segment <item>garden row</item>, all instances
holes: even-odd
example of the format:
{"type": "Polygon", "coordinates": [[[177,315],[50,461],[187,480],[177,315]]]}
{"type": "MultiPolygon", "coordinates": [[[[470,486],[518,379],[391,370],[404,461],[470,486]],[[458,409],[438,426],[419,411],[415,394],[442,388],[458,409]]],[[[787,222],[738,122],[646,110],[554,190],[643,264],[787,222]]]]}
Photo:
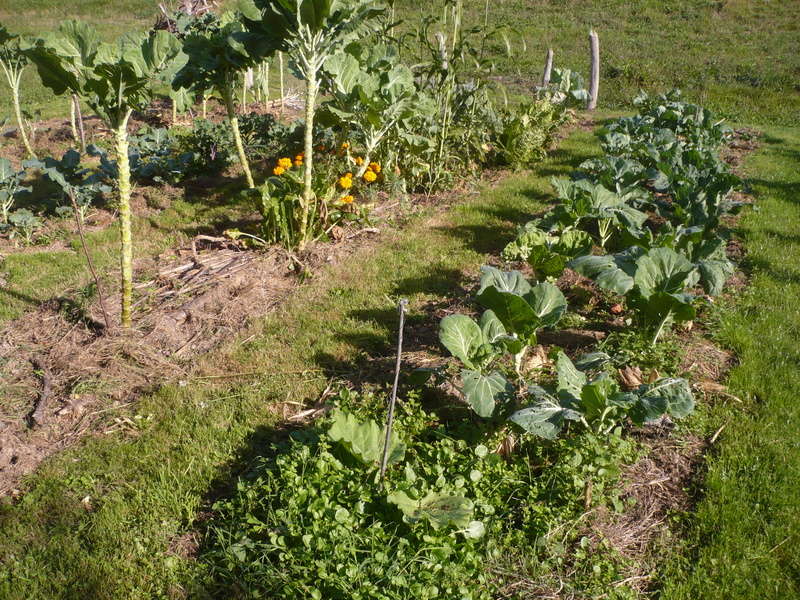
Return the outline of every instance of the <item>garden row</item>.
{"type": "Polygon", "coordinates": [[[435,191],[451,184],[458,173],[495,164],[524,166],[540,158],[571,107],[587,99],[579,77],[556,69],[549,88],[538,90],[536,99],[514,108],[494,106],[490,57],[484,54],[485,41],[499,32],[464,28],[458,18],[460,3],[453,4],[450,25],[428,18],[411,34],[397,38],[386,7],[358,0],[346,2],[259,0],[218,16],[211,11],[193,15],[176,12],[167,28],[123,36],[116,44],[103,43],[97,31],[85,23],[70,20],[53,33],[29,40],[0,29],[0,59],[12,89],[18,115],[18,130],[31,158],[17,171],[7,159],[0,163],[1,225],[30,244],[42,220],[29,208],[12,209],[31,192],[30,179],[43,173],[45,194],[54,195],[62,216],[74,212],[83,218],[92,202],[105,198],[119,216],[121,239],[122,326],[131,326],[132,284],[131,183],[176,183],[199,174],[212,175],[237,160],[253,206],[262,216],[262,230],[248,233],[265,242],[301,249],[312,240],[325,239],[342,221],[361,220],[377,186],[397,191],[435,191]],[[57,94],[68,94],[91,107],[114,138],[110,148],[92,144],[40,162],[25,137],[25,122],[19,115],[19,75],[29,62],[35,65],[44,85],[57,94]],[[292,73],[305,83],[305,118],[286,126],[254,113],[240,117],[235,101],[238,85],[250,72],[260,72],[277,55],[287,55],[292,73]],[[226,109],[227,127],[199,119],[190,128],[145,128],[131,138],[128,125],[134,115],[142,115],[164,88],[175,106],[200,101],[204,108],[214,94],[226,109]],[[270,160],[265,173],[253,173],[250,164],[253,159],[270,160]]]}
{"type": "Polygon", "coordinates": [[[540,331],[577,316],[554,281],[569,268],[593,281],[593,291],[612,307],[607,314],[593,316],[607,327],[629,329],[655,348],[671,325],[693,319],[699,306],[720,292],[733,267],[725,255],[723,219],[739,206],[730,199],[738,181],[718,155],[730,132],[701,107],[682,102],[677,91],[662,97],[638,97],[639,115],[610,122],[601,135],[604,157],[586,162],[572,179],[553,181],[560,200],[550,212],[524,225],[502,256],[509,261],[525,260],[540,281],[529,282],[521,272],[484,267],[474,302],[485,310],[477,321],[465,314],[451,314],[440,322],[440,342],[461,363],[413,372],[392,433],[385,445],[383,394],[338,392],[331,417],[273,447],[238,484],[232,497],[216,503],[203,556],[209,586],[254,596],[280,592],[283,597],[344,598],[487,598],[514,594],[508,580],[532,579],[565,566],[576,572],[590,564],[595,584],[605,591],[616,578],[616,566],[588,560],[596,543],[573,525],[583,511],[604,502],[620,513],[625,508],[615,488],[621,466],[640,452],[630,426],[667,425],[694,412],[695,401],[688,380],[630,369],[624,349],[610,344],[573,359],[555,346],[547,357],[533,351],[540,331]],[[384,450],[390,465],[384,478],[378,469],[384,450]]]}

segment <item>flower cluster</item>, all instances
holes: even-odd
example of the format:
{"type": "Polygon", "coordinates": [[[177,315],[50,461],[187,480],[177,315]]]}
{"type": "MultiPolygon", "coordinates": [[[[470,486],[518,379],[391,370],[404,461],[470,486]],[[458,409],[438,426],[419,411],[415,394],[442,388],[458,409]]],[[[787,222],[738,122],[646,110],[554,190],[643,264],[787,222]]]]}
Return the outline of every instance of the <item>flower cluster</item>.
{"type": "Polygon", "coordinates": [[[292,166],[296,167],[300,167],[303,165],[304,157],[304,153],[301,152],[294,157],[294,160],[288,157],[279,158],[272,172],[276,176],[282,176],[287,170],[292,168],[292,166]]]}

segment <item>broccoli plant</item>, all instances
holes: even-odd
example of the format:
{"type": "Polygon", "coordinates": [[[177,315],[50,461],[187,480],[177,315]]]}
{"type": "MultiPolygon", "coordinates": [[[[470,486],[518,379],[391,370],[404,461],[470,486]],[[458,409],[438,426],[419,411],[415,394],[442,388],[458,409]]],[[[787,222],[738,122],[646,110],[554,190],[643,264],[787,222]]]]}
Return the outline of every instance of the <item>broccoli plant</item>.
{"type": "Polygon", "coordinates": [[[57,32],[36,40],[26,54],[35,63],[44,84],[59,95],[68,92],[77,95],[96,111],[103,121],[115,134],[121,246],[121,322],[123,327],[131,327],[133,243],[131,234],[130,179],[127,124],[133,110],[144,110],[152,98],[151,83],[157,76],[180,52],[180,42],[166,31],[158,31],[140,35],[128,35],[111,44],[101,42],[98,32],[90,25],[77,21],[68,21],[61,26],[57,32]]]}
{"type": "Polygon", "coordinates": [[[17,209],[8,216],[9,223],[14,228],[10,235],[12,238],[19,234],[21,235],[27,245],[32,244],[35,231],[43,226],[42,220],[27,209],[17,209]]]}
{"type": "Polygon", "coordinates": [[[27,136],[20,103],[20,85],[22,74],[28,63],[28,59],[23,50],[20,37],[11,33],[0,23],[0,65],[6,78],[12,94],[12,101],[20,137],[28,155],[32,158],[36,157],[27,136]]]}

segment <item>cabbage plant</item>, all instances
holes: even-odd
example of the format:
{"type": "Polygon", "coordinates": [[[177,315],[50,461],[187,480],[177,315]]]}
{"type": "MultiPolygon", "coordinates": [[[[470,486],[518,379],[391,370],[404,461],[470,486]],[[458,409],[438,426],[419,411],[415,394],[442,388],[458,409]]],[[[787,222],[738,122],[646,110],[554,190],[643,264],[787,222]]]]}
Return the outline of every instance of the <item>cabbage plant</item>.
{"type": "MultiPolygon", "coordinates": [[[[557,384],[553,390],[534,385],[528,388],[527,394],[532,404],[511,414],[509,420],[527,432],[546,439],[554,439],[560,434],[568,421],[578,422],[595,433],[608,434],[628,417],[636,426],[657,420],[666,415],[675,418],[687,417],[694,410],[694,399],[687,380],[678,378],[662,378],[650,384],[643,384],[631,391],[622,391],[618,383],[605,372],[590,378],[587,367],[572,362],[563,352],[559,352],[556,362],[557,384]]],[[[596,360],[582,362],[597,365],[596,360]]]]}
{"type": "Polygon", "coordinates": [[[590,278],[601,288],[626,296],[629,305],[635,309],[645,324],[655,328],[652,344],[656,343],[668,322],[691,320],[696,315],[693,303],[695,296],[686,291],[697,284],[700,276],[697,267],[681,254],[669,248],[663,247],[654,248],[648,251],[635,246],[615,255],[585,256],[569,261],[568,266],[580,274],[590,278]]]}
{"type": "Polygon", "coordinates": [[[350,139],[360,142],[364,148],[364,159],[356,174],[359,178],[364,174],[379,145],[397,124],[414,113],[416,92],[412,71],[400,62],[397,50],[392,47],[382,44],[352,43],[345,50],[328,58],[323,68],[330,81],[331,100],[325,103],[323,115],[331,122],[349,132],[350,139]]]}
{"type": "Polygon", "coordinates": [[[118,200],[121,240],[121,325],[126,328],[131,326],[133,243],[132,245],[130,196],[131,192],[127,125],[133,110],[145,110],[152,98],[151,83],[179,53],[181,49],[179,41],[164,30],[138,35],[125,35],[114,43],[104,43],[95,29],[88,24],[73,20],[65,22],[57,31],[36,40],[25,53],[36,66],[43,83],[58,95],[69,93],[76,95],[88,104],[114,133],[116,151],[118,200]]]}

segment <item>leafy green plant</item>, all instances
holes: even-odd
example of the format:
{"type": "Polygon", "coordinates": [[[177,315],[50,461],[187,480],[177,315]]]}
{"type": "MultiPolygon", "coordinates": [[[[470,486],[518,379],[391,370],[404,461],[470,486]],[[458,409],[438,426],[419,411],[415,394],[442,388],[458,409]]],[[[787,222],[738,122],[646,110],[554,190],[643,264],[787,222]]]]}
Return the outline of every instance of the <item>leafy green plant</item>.
{"type": "Polygon", "coordinates": [[[22,185],[26,177],[26,173],[24,169],[19,171],[15,170],[11,162],[7,159],[0,157],[0,223],[5,224],[9,223],[9,215],[16,199],[20,195],[31,191],[31,187],[22,185]]]}
{"type": "Polygon", "coordinates": [[[614,234],[626,229],[639,230],[647,219],[647,214],[631,206],[628,202],[628,198],[610,190],[601,184],[594,183],[586,179],[569,180],[565,179],[553,179],[552,182],[558,193],[559,203],[553,210],[549,216],[542,220],[543,225],[556,226],[563,228],[573,228],[594,223],[596,227],[596,234],[599,245],[604,248],[614,234]]]}
{"type": "MultiPolygon", "coordinates": [[[[635,390],[626,392],[621,390],[618,383],[606,373],[590,378],[586,375],[587,367],[580,368],[560,351],[556,362],[557,382],[555,389],[548,390],[539,386],[531,386],[527,392],[534,403],[512,414],[508,419],[527,432],[546,439],[553,439],[560,434],[568,421],[578,422],[595,433],[607,435],[626,418],[638,425],[654,421],[665,415],[675,418],[687,417],[694,410],[694,400],[687,380],[675,378],[662,378],[650,384],[642,384],[635,390]]],[[[583,363],[597,366],[597,356],[583,363]]]]}
{"type": "Polygon", "coordinates": [[[527,167],[544,158],[547,150],[552,143],[554,134],[569,118],[563,107],[546,99],[533,101],[503,115],[496,142],[500,160],[515,169],[527,167]]]}
{"type": "Polygon", "coordinates": [[[0,64],[12,93],[12,101],[20,138],[30,158],[36,157],[26,133],[26,125],[23,118],[20,99],[20,85],[23,72],[28,63],[28,59],[23,49],[23,43],[20,36],[11,33],[0,23],[0,64]]]}
{"type": "Polygon", "coordinates": [[[59,159],[48,157],[43,160],[30,160],[25,162],[24,167],[32,169],[40,169],[44,176],[57,187],[57,199],[60,204],[56,211],[63,214],[72,212],[72,202],[70,198],[74,198],[79,211],[79,218],[84,221],[87,213],[95,199],[103,194],[109,194],[112,190],[111,186],[107,184],[107,178],[100,172],[94,172],[90,169],[81,166],[81,153],[71,148],[59,159]]]}
{"type": "Polygon", "coordinates": [[[241,137],[238,117],[234,103],[235,87],[241,74],[247,69],[263,58],[267,52],[262,46],[251,43],[245,43],[243,24],[238,14],[230,11],[225,13],[213,23],[206,23],[203,27],[188,30],[182,39],[183,53],[188,56],[188,61],[176,73],[172,86],[174,90],[187,89],[203,92],[210,90],[218,92],[223,100],[238,156],[249,188],[254,189],[255,185],[241,137]]]}
{"type": "Polygon", "coordinates": [[[582,275],[592,278],[599,287],[627,296],[629,306],[634,308],[645,325],[655,327],[653,345],[657,341],[667,323],[691,320],[696,315],[693,304],[694,296],[685,291],[697,284],[699,277],[698,269],[682,255],[668,248],[661,247],[645,251],[637,246],[615,255],[589,256],[579,257],[569,262],[568,266],[582,275]]]}
{"type": "Polygon", "coordinates": [[[114,132],[117,164],[121,242],[121,320],[123,327],[131,327],[132,283],[131,195],[127,124],[133,110],[142,110],[148,105],[152,97],[150,85],[157,75],[180,51],[180,43],[166,31],[159,31],[144,35],[131,35],[120,38],[116,44],[102,43],[96,30],[87,24],[76,21],[67,21],[55,32],[37,40],[25,53],[36,65],[43,83],[58,95],[69,92],[77,95],[90,105],[109,128],[114,132]]]}
{"type": "Polygon", "coordinates": [[[329,84],[332,99],[324,104],[321,116],[324,120],[348,132],[348,139],[364,148],[363,163],[357,168],[356,177],[363,176],[376,151],[392,129],[413,113],[416,90],[411,69],[399,61],[398,50],[382,43],[350,43],[343,51],[329,57],[325,62],[324,68],[329,84]]]}
{"type": "Polygon", "coordinates": [[[10,237],[15,238],[17,233],[22,236],[26,245],[32,244],[36,230],[43,226],[43,221],[28,209],[18,209],[10,213],[8,220],[9,224],[13,226],[10,237]]]}
{"type": "Polygon", "coordinates": [[[561,274],[569,260],[590,253],[593,246],[593,240],[588,233],[578,229],[568,229],[559,234],[549,231],[544,231],[538,227],[538,222],[534,221],[527,223],[519,229],[517,237],[505,247],[502,253],[502,258],[507,261],[527,261],[537,275],[545,277],[556,277],[561,274]]]}
{"type": "Polygon", "coordinates": [[[536,332],[541,328],[555,326],[567,308],[567,302],[559,289],[551,283],[543,282],[530,285],[519,271],[504,272],[490,266],[483,266],[480,284],[476,299],[482,306],[493,311],[497,318],[509,333],[516,335],[524,346],[536,344],[536,332]]]}
{"type": "Polygon", "coordinates": [[[456,314],[447,316],[440,322],[439,339],[443,346],[467,368],[461,371],[462,393],[469,406],[481,417],[488,418],[494,414],[496,406],[514,395],[514,387],[502,373],[496,370],[489,371],[492,364],[506,353],[519,354],[523,349],[523,343],[515,336],[508,334],[505,328],[492,310],[486,310],[478,323],[466,315],[456,314]]]}

